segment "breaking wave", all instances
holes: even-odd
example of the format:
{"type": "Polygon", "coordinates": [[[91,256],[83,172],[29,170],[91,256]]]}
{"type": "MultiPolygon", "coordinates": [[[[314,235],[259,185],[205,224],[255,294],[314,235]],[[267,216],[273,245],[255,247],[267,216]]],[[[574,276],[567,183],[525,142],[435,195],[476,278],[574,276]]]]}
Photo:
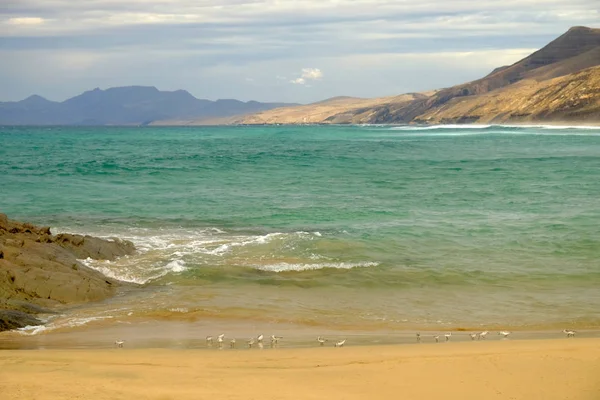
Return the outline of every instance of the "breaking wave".
{"type": "Polygon", "coordinates": [[[36,325],[26,326],[22,328],[17,329],[17,332],[23,335],[31,336],[50,331],[63,328],[72,328],[81,326],[86,325],[91,322],[103,320],[108,319],[112,319],[114,316],[95,316],[97,317],[77,318],[73,318],[49,323],[45,325],[36,325]]]}
{"type": "Polygon", "coordinates": [[[225,267],[232,266],[272,272],[301,271],[330,268],[347,269],[377,265],[377,263],[361,262],[342,262],[319,253],[310,247],[316,241],[323,240],[322,232],[308,232],[300,231],[287,233],[275,232],[260,235],[231,233],[215,228],[194,230],[183,229],[161,230],[153,230],[139,229],[126,233],[105,232],[92,234],[102,237],[118,236],[133,242],[139,250],[138,254],[123,257],[115,261],[97,260],[90,259],[80,260],[83,264],[115,280],[139,284],[147,284],[167,276],[183,274],[191,269],[200,269],[204,267],[225,267]]]}

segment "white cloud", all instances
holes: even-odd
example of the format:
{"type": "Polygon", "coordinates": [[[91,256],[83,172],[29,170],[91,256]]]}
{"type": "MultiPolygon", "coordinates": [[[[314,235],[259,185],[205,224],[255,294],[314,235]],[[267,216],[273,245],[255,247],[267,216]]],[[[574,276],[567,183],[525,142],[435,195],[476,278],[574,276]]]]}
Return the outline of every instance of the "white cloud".
{"type": "Polygon", "coordinates": [[[306,81],[304,78],[298,78],[296,79],[290,80],[290,83],[303,85],[307,82],[306,81]]]}
{"type": "Polygon", "coordinates": [[[9,19],[8,18],[7,23],[11,25],[37,25],[42,24],[46,21],[42,18],[38,17],[14,17],[9,19]]]}
{"type": "Polygon", "coordinates": [[[302,71],[302,78],[306,79],[317,80],[322,78],[323,74],[321,70],[317,68],[303,68],[302,71]]]}
{"type": "Polygon", "coordinates": [[[290,83],[302,85],[306,85],[308,81],[315,80],[319,80],[324,76],[321,70],[317,68],[303,68],[301,72],[301,77],[291,80],[290,83]]]}

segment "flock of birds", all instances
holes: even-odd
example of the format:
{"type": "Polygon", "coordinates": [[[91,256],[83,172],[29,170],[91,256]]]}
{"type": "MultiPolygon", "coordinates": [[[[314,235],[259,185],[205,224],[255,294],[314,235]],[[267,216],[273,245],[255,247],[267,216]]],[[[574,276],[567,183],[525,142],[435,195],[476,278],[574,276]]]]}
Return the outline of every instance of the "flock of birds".
{"type": "MultiPolygon", "coordinates": [[[[247,348],[251,348],[255,345],[261,349],[264,347],[264,335],[260,334],[255,338],[251,338],[246,341],[247,348]]],[[[478,333],[470,333],[469,335],[472,341],[479,340],[485,340],[490,331],[483,331],[478,333]]],[[[278,346],[279,342],[284,337],[280,336],[271,335],[270,340],[270,346],[273,348],[278,346]]],[[[225,339],[225,334],[219,334],[216,339],[217,345],[221,350],[224,347],[225,339]]],[[[573,330],[565,329],[562,332],[569,338],[573,338],[577,332],[573,330]]],[[[324,346],[327,341],[329,340],[319,335],[316,339],[320,346],[324,346]]],[[[213,336],[207,336],[206,341],[207,347],[212,347],[214,344],[214,340],[213,336]]],[[[503,339],[507,339],[511,334],[513,332],[507,331],[500,331],[496,334],[503,336],[503,339]]],[[[233,338],[229,340],[229,347],[233,349],[236,348],[237,339],[233,338]]],[[[334,342],[334,347],[343,347],[345,344],[347,339],[334,342]]],[[[125,340],[116,340],[115,345],[120,348],[124,347],[125,340]]],[[[452,336],[452,331],[443,335],[445,339],[445,342],[449,342],[452,336]]],[[[440,334],[432,336],[436,343],[439,343],[440,339],[440,334]]],[[[421,333],[416,333],[416,337],[417,343],[421,343],[421,333]]]]}
{"type": "MultiPolygon", "coordinates": [[[[255,338],[251,338],[245,341],[248,348],[251,348],[255,345],[260,348],[264,348],[264,335],[260,334],[255,338]]],[[[279,342],[284,337],[280,336],[271,335],[270,340],[270,346],[273,348],[278,346],[279,342]]],[[[216,342],[219,348],[223,348],[225,340],[225,334],[221,334],[217,336],[216,342]]],[[[206,341],[207,347],[212,347],[214,344],[214,340],[213,336],[207,336],[206,341]]],[[[324,344],[329,340],[319,336],[317,340],[320,346],[324,346],[324,344]]],[[[335,347],[343,347],[346,342],[346,339],[333,343],[335,347]]],[[[229,348],[236,348],[236,339],[232,338],[229,342],[229,348]]]]}
{"type": "MultiPolygon", "coordinates": [[[[485,340],[487,336],[490,332],[488,331],[484,331],[477,333],[469,333],[471,340],[485,340]]],[[[512,332],[506,331],[500,331],[496,334],[502,335],[504,339],[508,338],[512,332]]],[[[452,332],[444,334],[445,342],[449,342],[452,336],[452,332]]],[[[437,344],[440,340],[440,335],[434,335],[433,338],[437,344]]],[[[421,334],[417,332],[416,337],[419,344],[421,341],[421,334]]]]}

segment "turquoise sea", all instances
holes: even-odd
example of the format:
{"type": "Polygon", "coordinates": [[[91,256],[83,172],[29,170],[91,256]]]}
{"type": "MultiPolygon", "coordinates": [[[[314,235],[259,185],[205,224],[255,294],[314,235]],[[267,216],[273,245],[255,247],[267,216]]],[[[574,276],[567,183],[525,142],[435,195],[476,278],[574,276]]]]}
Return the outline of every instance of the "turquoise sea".
{"type": "Polygon", "coordinates": [[[209,325],[212,321],[244,327],[261,325],[357,331],[505,328],[527,329],[600,328],[600,127],[492,126],[415,127],[395,126],[87,127],[0,127],[0,210],[12,218],[52,226],[54,232],[66,231],[133,240],[140,254],[112,262],[84,261],[109,276],[144,285],[103,303],[74,308],[53,323],[58,330],[87,325],[160,321],[209,325]]]}

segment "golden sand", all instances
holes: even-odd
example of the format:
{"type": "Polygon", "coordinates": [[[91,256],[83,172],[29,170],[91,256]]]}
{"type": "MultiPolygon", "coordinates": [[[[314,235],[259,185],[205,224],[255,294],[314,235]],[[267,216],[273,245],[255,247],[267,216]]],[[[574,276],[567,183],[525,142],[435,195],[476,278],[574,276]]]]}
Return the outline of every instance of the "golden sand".
{"type": "Polygon", "coordinates": [[[70,350],[0,351],[0,398],[7,399],[219,399],[458,399],[523,399],[532,400],[571,399],[600,400],[600,339],[574,339],[475,342],[358,347],[297,349],[181,350],[148,349],[70,350]]]}

